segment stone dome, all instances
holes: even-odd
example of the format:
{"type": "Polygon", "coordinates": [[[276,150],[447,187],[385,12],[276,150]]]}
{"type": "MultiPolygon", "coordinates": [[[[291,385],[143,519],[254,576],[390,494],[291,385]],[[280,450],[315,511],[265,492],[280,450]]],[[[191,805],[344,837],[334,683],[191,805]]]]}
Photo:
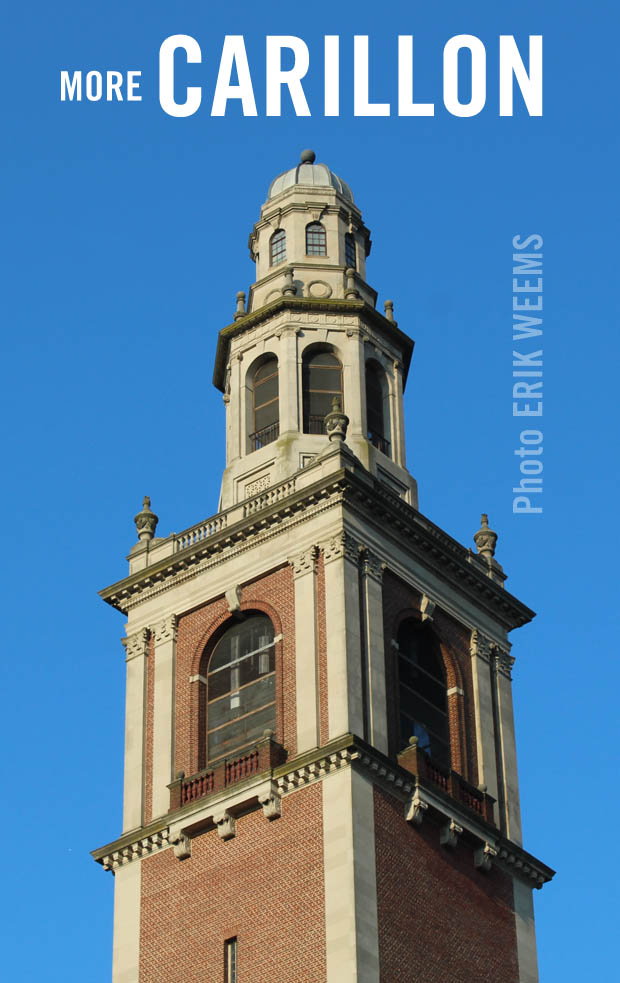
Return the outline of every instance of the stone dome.
{"type": "Polygon", "coordinates": [[[312,150],[304,150],[301,155],[301,159],[299,164],[277,176],[271,183],[267,196],[268,200],[273,198],[282,192],[294,186],[331,187],[341,194],[344,198],[352,202],[354,201],[351,190],[347,184],[343,181],[323,163],[315,163],[316,155],[312,150]]]}

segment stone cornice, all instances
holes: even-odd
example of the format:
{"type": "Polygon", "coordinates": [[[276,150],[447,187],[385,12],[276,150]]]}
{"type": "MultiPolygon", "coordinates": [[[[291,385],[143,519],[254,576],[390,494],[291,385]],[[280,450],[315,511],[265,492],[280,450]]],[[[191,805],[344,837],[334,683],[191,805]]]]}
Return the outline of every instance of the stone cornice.
{"type": "Polygon", "coordinates": [[[229,346],[231,339],[283,311],[340,314],[356,314],[366,320],[381,333],[397,344],[403,353],[403,388],[405,384],[414,346],[413,340],[396,326],[396,322],[390,321],[367,303],[360,300],[348,300],[332,298],[322,299],[291,296],[282,296],[226,326],[219,333],[213,377],[213,383],[221,392],[225,392],[225,378],[229,346]]]}
{"type": "Polygon", "coordinates": [[[251,548],[316,515],[318,511],[340,506],[348,507],[385,536],[390,537],[430,570],[448,582],[478,607],[482,606],[508,631],[529,622],[535,613],[488,577],[482,568],[472,561],[473,554],[407,503],[393,494],[363,468],[356,469],[342,468],[308,486],[255,509],[243,519],[231,525],[222,522],[218,531],[160,560],[101,591],[104,600],[125,613],[135,604],[199,573],[209,564],[220,562],[226,554],[251,548]]]}
{"type": "Polygon", "coordinates": [[[352,766],[369,776],[372,782],[397,798],[403,805],[403,818],[415,826],[432,819],[439,827],[440,843],[453,848],[461,837],[473,847],[473,866],[485,870],[496,864],[524,880],[533,887],[540,887],[554,876],[554,871],[499,833],[496,828],[437,789],[431,789],[408,771],[352,734],[346,734],[323,747],[309,751],[274,769],[231,788],[229,792],[205,797],[180,808],[147,827],[129,832],[115,841],[92,852],[93,858],[110,870],[171,846],[180,861],[191,856],[191,838],[209,829],[216,829],[222,840],[236,836],[236,817],[251,809],[261,809],[269,822],[281,816],[281,799],[321,780],[333,771],[352,766]]]}

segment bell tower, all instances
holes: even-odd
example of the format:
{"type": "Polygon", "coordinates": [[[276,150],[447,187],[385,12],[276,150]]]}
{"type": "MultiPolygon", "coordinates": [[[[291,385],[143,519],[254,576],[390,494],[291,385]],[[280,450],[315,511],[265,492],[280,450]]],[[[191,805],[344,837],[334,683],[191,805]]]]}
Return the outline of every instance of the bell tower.
{"type": "Polygon", "coordinates": [[[497,537],[483,514],[474,552],[455,541],[418,511],[417,486],[406,466],[402,400],[414,343],[396,324],[391,300],[378,312],[376,292],[365,279],[371,237],[349,187],[309,150],[299,164],[274,179],[248,244],[258,272],[247,296],[240,291],[232,321],[219,335],[213,384],[223,392],[226,415],[226,460],[218,513],[179,534],[156,537],[158,520],[147,497],[135,519],[139,540],[130,550],[128,576],[100,592],[105,601],[126,615],[126,703],[123,831],[92,854],[115,878],[113,983],[421,983],[536,982],[537,974],[532,896],[554,873],[522,847],[508,632],[530,621],[534,613],[504,588],[505,575],[495,556],[497,537]]]}

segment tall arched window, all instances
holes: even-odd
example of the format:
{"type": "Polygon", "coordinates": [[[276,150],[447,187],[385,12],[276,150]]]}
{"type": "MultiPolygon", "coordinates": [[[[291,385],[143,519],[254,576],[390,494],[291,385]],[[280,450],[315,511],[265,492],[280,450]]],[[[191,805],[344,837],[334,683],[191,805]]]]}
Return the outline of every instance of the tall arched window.
{"type": "Polygon", "coordinates": [[[303,356],[302,370],[303,402],[303,429],[305,433],[325,434],[325,416],[332,411],[334,396],[339,399],[341,407],[344,411],[342,377],[342,367],[340,361],[333,353],[326,351],[314,352],[303,356]]]}
{"type": "Polygon", "coordinates": [[[252,431],[250,435],[250,450],[256,450],[276,440],[279,435],[279,394],[278,363],[277,358],[271,357],[255,370],[253,380],[253,402],[252,431]]]}
{"type": "Polygon", "coordinates": [[[366,401],[367,423],[367,435],[372,444],[386,455],[390,455],[390,443],[387,437],[386,415],[384,409],[386,393],[386,383],[384,371],[375,363],[369,362],[366,366],[366,401]]]}
{"type": "Polygon", "coordinates": [[[286,260],[286,232],[282,229],[278,229],[272,234],[270,241],[270,265],[274,266],[279,264],[286,260]]]}
{"type": "Polygon", "coordinates": [[[356,258],[356,252],[355,239],[353,233],[345,233],[345,264],[347,268],[357,269],[356,258]]]}
{"type": "Polygon", "coordinates": [[[265,614],[251,613],[228,629],[216,644],[208,664],[206,721],[207,727],[207,764],[213,763],[241,752],[261,738],[265,729],[275,730],[275,676],[274,631],[270,620],[265,614]]]}
{"type": "Polygon", "coordinates": [[[306,255],[327,256],[326,245],[326,233],[324,227],[317,221],[306,226],[306,255]]]}
{"type": "Polygon", "coordinates": [[[438,641],[432,631],[413,619],[407,619],[400,626],[397,639],[398,652],[399,708],[399,740],[401,749],[407,746],[410,737],[417,736],[420,747],[438,761],[446,765],[450,765],[449,729],[447,713],[447,700],[444,668],[438,641]]]}

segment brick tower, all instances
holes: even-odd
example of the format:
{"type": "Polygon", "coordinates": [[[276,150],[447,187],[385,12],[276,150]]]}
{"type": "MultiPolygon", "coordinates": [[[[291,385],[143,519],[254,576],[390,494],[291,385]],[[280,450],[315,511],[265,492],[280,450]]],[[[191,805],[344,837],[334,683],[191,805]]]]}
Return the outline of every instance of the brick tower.
{"type": "Polygon", "coordinates": [[[474,554],[417,511],[417,485],[406,469],[402,398],[414,342],[396,325],[390,300],[381,315],[365,273],[371,238],[348,186],[307,150],[300,164],[274,179],[249,242],[258,271],[248,299],[240,292],[233,321],[220,332],[214,378],[226,405],[226,464],[218,513],[180,534],[155,538],[157,519],[147,498],[136,520],[139,541],[130,551],[128,576],[101,592],[104,599],[126,616],[126,727],[123,834],[93,855],[115,878],[113,983],[534,983],[537,979],[532,893],[554,873],[522,848],[512,703],[509,631],[531,620],[533,613],[504,589],[504,573],[494,557],[496,538],[484,515],[474,554]]]}

